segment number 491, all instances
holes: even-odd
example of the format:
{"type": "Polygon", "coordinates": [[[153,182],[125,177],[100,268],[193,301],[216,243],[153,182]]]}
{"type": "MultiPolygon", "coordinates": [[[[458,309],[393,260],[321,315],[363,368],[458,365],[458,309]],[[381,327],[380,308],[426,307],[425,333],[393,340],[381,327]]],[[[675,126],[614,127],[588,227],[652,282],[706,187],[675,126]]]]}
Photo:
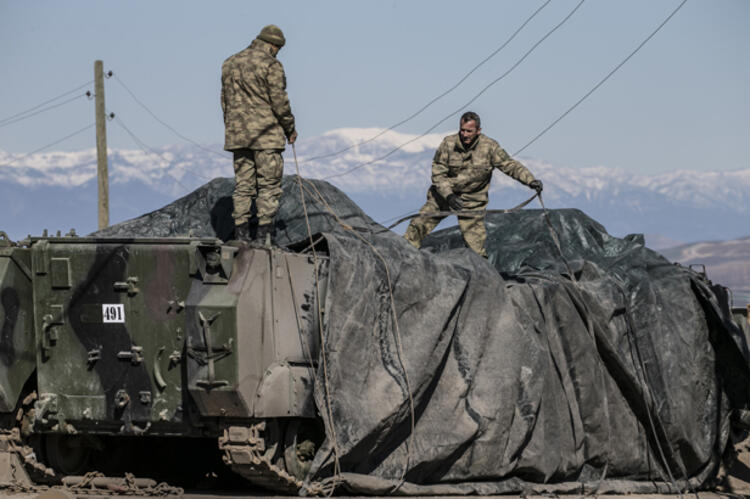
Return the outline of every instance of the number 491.
{"type": "Polygon", "coordinates": [[[105,323],[125,323],[124,310],[124,304],[102,304],[102,321],[105,323]]]}

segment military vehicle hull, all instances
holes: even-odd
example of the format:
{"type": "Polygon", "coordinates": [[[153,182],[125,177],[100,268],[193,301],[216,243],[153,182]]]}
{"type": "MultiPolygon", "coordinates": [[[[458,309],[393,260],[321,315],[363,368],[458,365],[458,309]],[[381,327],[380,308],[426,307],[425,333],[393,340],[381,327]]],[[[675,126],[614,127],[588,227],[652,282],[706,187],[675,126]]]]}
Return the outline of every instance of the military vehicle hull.
{"type": "MultiPolygon", "coordinates": [[[[40,237],[16,244],[4,239],[0,251],[0,416],[4,433],[0,451],[5,451],[9,469],[23,461],[32,479],[58,481],[99,468],[112,469],[145,459],[151,441],[176,450],[167,461],[180,462],[186,438],[198,449],[208,440],[233,471],[261,486],[285,491],[298,489],[324,433],[316,413],[313,391],[323,315],[320,305],[325,294],[327,259],[279,249],[223,245],[220,240],[203,238],[105,239],[70,237],[40,237]],[[32,460],[20,450],[25,446],[34,450],[32,460]],[[105,463],[106,455],[118,455],[105,463]]],[[[192,463],[201,461],[201,455],[191,455],[192,463]]]]}

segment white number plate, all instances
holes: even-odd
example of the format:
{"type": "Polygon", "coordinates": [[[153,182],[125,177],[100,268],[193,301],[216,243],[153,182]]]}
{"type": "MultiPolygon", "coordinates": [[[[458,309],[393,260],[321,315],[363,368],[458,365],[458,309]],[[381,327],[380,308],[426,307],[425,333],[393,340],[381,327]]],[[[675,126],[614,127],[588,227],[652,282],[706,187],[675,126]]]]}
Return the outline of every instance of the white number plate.
{"type": "Polygon", "coordinates": [[[124,304],[102,304],[102,317],[104,323],[125,323],[124,308],[124,304]]]}

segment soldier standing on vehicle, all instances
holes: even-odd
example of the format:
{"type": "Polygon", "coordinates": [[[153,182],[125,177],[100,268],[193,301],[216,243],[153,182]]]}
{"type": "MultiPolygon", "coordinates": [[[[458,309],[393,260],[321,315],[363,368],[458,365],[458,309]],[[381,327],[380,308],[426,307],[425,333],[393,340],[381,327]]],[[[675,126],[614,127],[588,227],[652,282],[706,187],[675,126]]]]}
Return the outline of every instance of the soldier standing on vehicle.
{"type": "Polygon", "coordinates": [[[250,46],[226,59],[222,66],[221,104],[224,116],[225,130],[225,150],[233,152],[234,159],[235,185],[233,196],[235,231],[235,240],[250,241],[250,231],[249,222],[252,202],[255,201],[258,220],[256,241],[268,245],[272,244],[274,219],[279,207],[283,169],[283,153],[287,140],[291,145],[296,140],[295,119],[292,113],[286,89],[286,79],[282,63],[276,59],[277,52],[285,45],[285,38],[280,28],[272,24],[264,27],[250,46]]]}
{"type": "Polygon", "coordinates": [[[524,165],[514,159],[494,140],[481,134],[480,117],[475,112],[466,112],[460,117],[460,131],[443,139],[434,156],[432,167],[432,184],[427,193],[427,201],[420,210],[421,216],[412,220],[403,237],[418,249],[423,239],[429,234],[446,215],[425,216],[429,214],[444,211],[461,212],[458,216],[458,222],[465,244],[481,256],[486,257],[485,243],[486,239],[485,216],[485,209],[488,203],[488,192],[494,167],[541,194],[543,186],[524,165]]]}

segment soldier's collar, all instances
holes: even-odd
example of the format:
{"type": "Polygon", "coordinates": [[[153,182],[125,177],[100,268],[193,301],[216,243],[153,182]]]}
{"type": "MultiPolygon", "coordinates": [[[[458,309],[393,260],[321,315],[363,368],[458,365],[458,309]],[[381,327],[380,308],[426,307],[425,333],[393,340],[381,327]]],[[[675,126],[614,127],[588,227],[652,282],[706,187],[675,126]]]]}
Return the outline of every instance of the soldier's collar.
{"type": "Polygon", "coordinates": [[[256,38],[251,42],[250,48],[256,49],[261,51],[271,56],[271,57],[275,57],[272,50],[272,44],[260,39],[256,38]]]}
{"type": "Polygon", "coordinates": [[[471,151],[475,149],[480,139],[481,135],[481,133],[480,133],[468,148],[464,147],[459,134],[456,135],[456,148],[461,151],[463,152],[467,152],[471,151]]]}

